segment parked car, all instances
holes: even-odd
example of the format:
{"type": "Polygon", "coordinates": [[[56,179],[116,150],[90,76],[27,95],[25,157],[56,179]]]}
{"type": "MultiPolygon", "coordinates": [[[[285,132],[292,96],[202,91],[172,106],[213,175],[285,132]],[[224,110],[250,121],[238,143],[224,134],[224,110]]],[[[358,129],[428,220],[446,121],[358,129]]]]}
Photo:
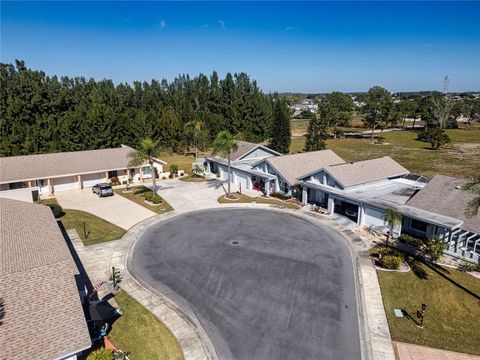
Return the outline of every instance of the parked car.
{"type": "Polygon", "coordinates": [[[105,183],[101,183],[94,185],[92,188],[92,192],[96,194],[100,197],[113,196],[114,194],[112,187],[109,184],[105,183]]]}
{"type": "Polygon", "coordinates": [[[349,217],[353,217],[356,218],[358,214],[358,210],[356,209],[351,208],[347,208],[345,211],[345,215],[349,217]]]}

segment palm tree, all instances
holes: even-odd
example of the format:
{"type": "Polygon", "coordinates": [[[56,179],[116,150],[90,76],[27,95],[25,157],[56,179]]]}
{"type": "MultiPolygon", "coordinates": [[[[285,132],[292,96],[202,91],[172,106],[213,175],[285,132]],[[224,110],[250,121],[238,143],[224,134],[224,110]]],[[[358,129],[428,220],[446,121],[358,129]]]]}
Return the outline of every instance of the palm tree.
{"type": "Polygon", "coordinates": [[[237,146],[236,141],[236,137],[227,131],[222,131],[217,134],[216,138],[213,143],[213,148],[212,155],[219,155],[223,157],[227,157],[228,161],[228,187],[227,196],[231,195],[230,194],[230,164],[231,162],[230,157],[232,152],[236,150],[237,146]]]}
{"type": "Polygon", "coordinates": [[[201,121],[197,120],[193,120],[188,122],[185,124],[185,131],[187,135],[191,135],[193,138],[195,150],[195,163],[197,163],[198,151],[198,140],[200,137],[202,133],[202,129],[203,125],[201,121]]]}
{"type": "Polygon", "coordinates": [[[468,183],[463,186],[462,190],[468,191],[475,195],[473,199],[469,201],[465,210],[465,215],[468,219],[477,215],[480,207],[480,177],[476,177],[478,178],[472,180],[468,183]]]}
{"type": "Polygon", "coordinates": [[[401,215],[395,212],[395,211],[391,209],[387,209],[385,210],[384,219],[384,223],[389,226],[390,231],[387,235],[386,241],[386,245],[388,248],[388,243],[390,235],[393,235],[394,229],[395,226],[401,224],[402,219],[401,215]]]}
{"type": "Polygon", "coordinates": [[[129,166],[134,166],[132,167],[140,166],[147,162],[149,163],[151,171],[153,183],[153,189],[152,187],[153,194],[156,194],[156,175],[154,165],[154,160],[160,156],[160,149],[158,146],[158,142],[153,140],[149,138],[146,138],[141,141],[139,149],[134,151],[129,155],[130,157],[129,166]]]}

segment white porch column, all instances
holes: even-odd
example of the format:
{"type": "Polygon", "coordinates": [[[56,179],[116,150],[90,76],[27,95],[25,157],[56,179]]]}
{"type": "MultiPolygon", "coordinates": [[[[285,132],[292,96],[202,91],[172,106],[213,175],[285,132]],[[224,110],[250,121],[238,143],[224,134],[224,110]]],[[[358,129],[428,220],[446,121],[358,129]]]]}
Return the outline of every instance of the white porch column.
{"type": "Polygon", "coordinates": [[[329,196],[328,201],[328,205],[327,210],[329,214],[333,214],[334,212],[335,205],[334,202],[334,198],[331,196],[329,196]]]}
{"type": "Polygon", "coordinates": [[[279,192],[280,191],[278,178],[275,178],[274,183],[275,192],[279,192]]]}
{"type": "Polygon", "coordinates": [[[265,180],[265,190],[266,196],[269,196],[270,194],[270,180],[265,180]]]}
{"type": "Polygon", "coordinates": [[[305,206],[308,202],[308,195],[307,188],[304,184],[304,186],[302,186],[302,202],[305,206]]]}
{"type": "Polygon", "coordinates": [[[364,212],[364,209],[363,204],[359,203],[358,208],[357,225],[361,226],[362,224],[364,212]]]}

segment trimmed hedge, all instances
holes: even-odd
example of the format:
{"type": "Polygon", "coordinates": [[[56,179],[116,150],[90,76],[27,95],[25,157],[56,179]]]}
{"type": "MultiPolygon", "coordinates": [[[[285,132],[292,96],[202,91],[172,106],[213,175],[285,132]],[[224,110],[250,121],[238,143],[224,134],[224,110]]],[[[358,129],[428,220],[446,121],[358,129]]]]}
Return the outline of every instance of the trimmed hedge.
{"type": "Polygon", "coordinates": [[[391,255],[387,255],[382,258],[381,263],[384,268],[393,270],[397,270],[399,269],[401,265],[403,260],[400,256],[391,255]]]}
{"type": "Polygon", "coordinates": [[[291,196],[285,194],[280,192],[274,192],[269,195],[272,197],[274,197],[282,200],[286,200],[291,198],[291,196]]]}
{"type": "Polygon", "coordinates": [[[152,192],[146,192],[144,196],[145,200],[146,200],[155,204],[160,204],[162,201],[161,197],[157,194],[155,194],[152,192]]]}
{"type": "Polygon", "coordinates": [[[63,216],[64,214],[63,210],[61,206],[57,204],[49,204],[46,206],[49,206],[52,211],[53,214],[55,218],[59,218],[63,216]]]}
{"type": "Polygon", "coordinates": [[[111,350],[105,348],[101,348],[92,352],[87,358],[87,360],[113,360],[114,358],[111,350]]]}
{"type": "Polygon", "coordinates": [[[424,243],[425,243],[424,240],[415,237],[408,234],[401,234],[398,239],[400,242],[405,244],[411,246],[416,249],[419,250],[423,247],[424,243]]]}

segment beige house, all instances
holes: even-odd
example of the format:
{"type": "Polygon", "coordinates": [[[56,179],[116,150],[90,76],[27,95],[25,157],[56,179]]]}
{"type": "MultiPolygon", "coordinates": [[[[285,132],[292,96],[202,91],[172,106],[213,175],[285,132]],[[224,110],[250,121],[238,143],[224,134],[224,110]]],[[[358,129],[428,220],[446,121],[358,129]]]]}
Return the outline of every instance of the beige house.
{"type": "MultiPolygon", "coordinates": [[[[45,154],[7,157],[0,158],[0,191],[5,191],[29,188],[41,196],[52,194],[56,192],[68,190],[89,188],[98,183],[107,182],[114,177],[118,178],[120,182],[140,182],[145,179],[152,179],[151,167],[147,164],[137,167],[129,167],[130,153],[135,150],[125,145],[119,148],[45,154]]],[[[162,175],[165,162],[156,158],[154,165],[157,173],[162,175]]]]}
{"type": "Polygon", "coordinates": [[[13,200],[0,198],[0,299],[3,312],[0,318],[0,359],[50,359],[75,360],[80,353],[91,347],[91,341],[81,301],[81,297],[76,280],[79,279],[79,273],[64,239],[49,207],[13,200]]]}

